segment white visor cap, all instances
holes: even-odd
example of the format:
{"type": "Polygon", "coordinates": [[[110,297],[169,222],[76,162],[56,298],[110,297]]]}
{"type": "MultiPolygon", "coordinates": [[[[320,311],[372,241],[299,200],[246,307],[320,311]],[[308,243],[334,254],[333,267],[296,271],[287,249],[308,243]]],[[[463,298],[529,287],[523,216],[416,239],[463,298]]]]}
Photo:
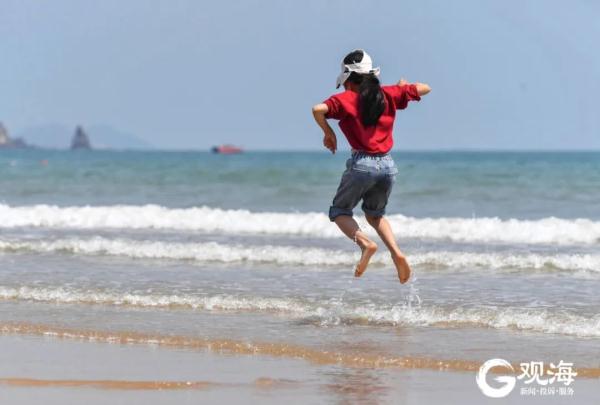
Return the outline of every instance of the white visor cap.
{"type": "Polygon", "coordinates": [[[358,49],[354,51],[360,51],[363,53],[363,57],[361,61],[356,63],[348,64],[344,64],[343,59],[341,65],[341,72],[336,80],[336,88],[339,88],[348,78],[353,71],[360,74],[367,74],[371,73],[378,76],[380,72],[380,67],[373,68],[372,63],[372,59],[363,49],[358,49]]]}

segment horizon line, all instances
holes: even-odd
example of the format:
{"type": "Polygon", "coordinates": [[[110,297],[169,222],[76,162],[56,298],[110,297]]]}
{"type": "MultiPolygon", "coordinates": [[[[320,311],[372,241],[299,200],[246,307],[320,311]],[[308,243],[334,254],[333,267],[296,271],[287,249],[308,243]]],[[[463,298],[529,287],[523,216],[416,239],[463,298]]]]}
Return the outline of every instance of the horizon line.
{"type": "MultiPolygon", "coordinates": [[[[481,148],[477,147],[473,148],[462,148],[412,148],[391,150],[390,153],[438,153],[450,152],[459,153],[463,152],[478,153],[561,153],[596,153],[600,152],[600,148],[591,148],[587,149],[579,148],[542,148],[538,149],[530,148],[481,148]]],[[[126,147],[122,148],[104,147],[92,148],[90,151],[139,152],[211,152],[211,147],[204,148],[192,147],[188,148],[154,147],[141,148],[137,147],[126,147]]],[[[261,148],[251,148],[247,149],[243,149],[242,153],[265,152],[271,153],[282,152],[305,152],[331,154],[327,150],[304,148],[276,149],[261,148]]],[[[24,151],[28,150],[47,151],[70,151],[69,147],[45,147],[32,144],[29,148],[0,148],[0,150],[17,150],[24,151]]],[[[350,152],[350,149],[338,149],[336,153],[341,153],[350,152]]]]}

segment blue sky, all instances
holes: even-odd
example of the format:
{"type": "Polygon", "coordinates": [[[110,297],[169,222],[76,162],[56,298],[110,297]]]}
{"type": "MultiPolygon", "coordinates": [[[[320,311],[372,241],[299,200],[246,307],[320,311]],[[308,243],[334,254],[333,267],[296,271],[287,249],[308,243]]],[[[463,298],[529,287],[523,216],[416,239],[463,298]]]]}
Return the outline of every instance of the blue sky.
{"type": "Polygon", "coordinates": [[[382,80],[390,84],[401,78],[429,83],[433,93],[399,114],[395,129],[395,149],[600,149],[600,121],[596,99],[600,91],[600,54],[596,45],[600,34],[600,3],[593,1],[417,1],[239,1],[57,0],[52,1],[0,0],[0,119],[14,134],[33,126],[55,123],[74,125],[108,124],[144,139],[159,148],[202,149],[227,141],[253,149],[321,149],[321,134],[311,118],[310,107],[336,91],[334,85],[341,57],[354,48],[365,48],[382,69],[382,80]]]}

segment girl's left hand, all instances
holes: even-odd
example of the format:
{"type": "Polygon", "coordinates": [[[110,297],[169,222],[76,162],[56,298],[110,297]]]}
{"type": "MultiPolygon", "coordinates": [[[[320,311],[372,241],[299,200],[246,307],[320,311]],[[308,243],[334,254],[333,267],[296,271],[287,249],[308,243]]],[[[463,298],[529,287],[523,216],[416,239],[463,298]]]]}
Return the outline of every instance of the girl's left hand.
{"type": "Polygon", "coordinates": [[[328,149],[334,154],[335,154],[337,147],[337,141],[335,133],[328,133],[326,132],[323,139],[323,145],[328,149]]]}

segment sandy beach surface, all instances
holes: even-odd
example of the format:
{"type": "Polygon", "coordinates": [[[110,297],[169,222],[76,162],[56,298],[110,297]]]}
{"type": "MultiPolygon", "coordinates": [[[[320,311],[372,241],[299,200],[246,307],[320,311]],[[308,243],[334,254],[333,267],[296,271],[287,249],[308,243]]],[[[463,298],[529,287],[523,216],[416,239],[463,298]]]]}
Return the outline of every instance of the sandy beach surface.
{"type": "Polygon", "coordinates": [[[558,396],[522,396],[517,391],[500,400],[486,399],[475,385],[475,372],[387,367],[350,367],[333,364],[317,364],[310,361],[279,356],[215,353],[210,350],[197,350],[159,347],[150,345],[104,343],[52,337],[16,336],[2,336],[0,340],[2,351],[0,359],[0,402],[8,404],[60,404],[71,403],[104,404],[108,402],[117,404],[210,403],[266,403],[270,404],[291,403],[388,403],[392,404],[453,403],[477,404],[492,403],[581,403],[592,404],[597,397],[600,384],[597,378],[583,378],[573,383],[574,395],[570,397],[558,396]]]}

